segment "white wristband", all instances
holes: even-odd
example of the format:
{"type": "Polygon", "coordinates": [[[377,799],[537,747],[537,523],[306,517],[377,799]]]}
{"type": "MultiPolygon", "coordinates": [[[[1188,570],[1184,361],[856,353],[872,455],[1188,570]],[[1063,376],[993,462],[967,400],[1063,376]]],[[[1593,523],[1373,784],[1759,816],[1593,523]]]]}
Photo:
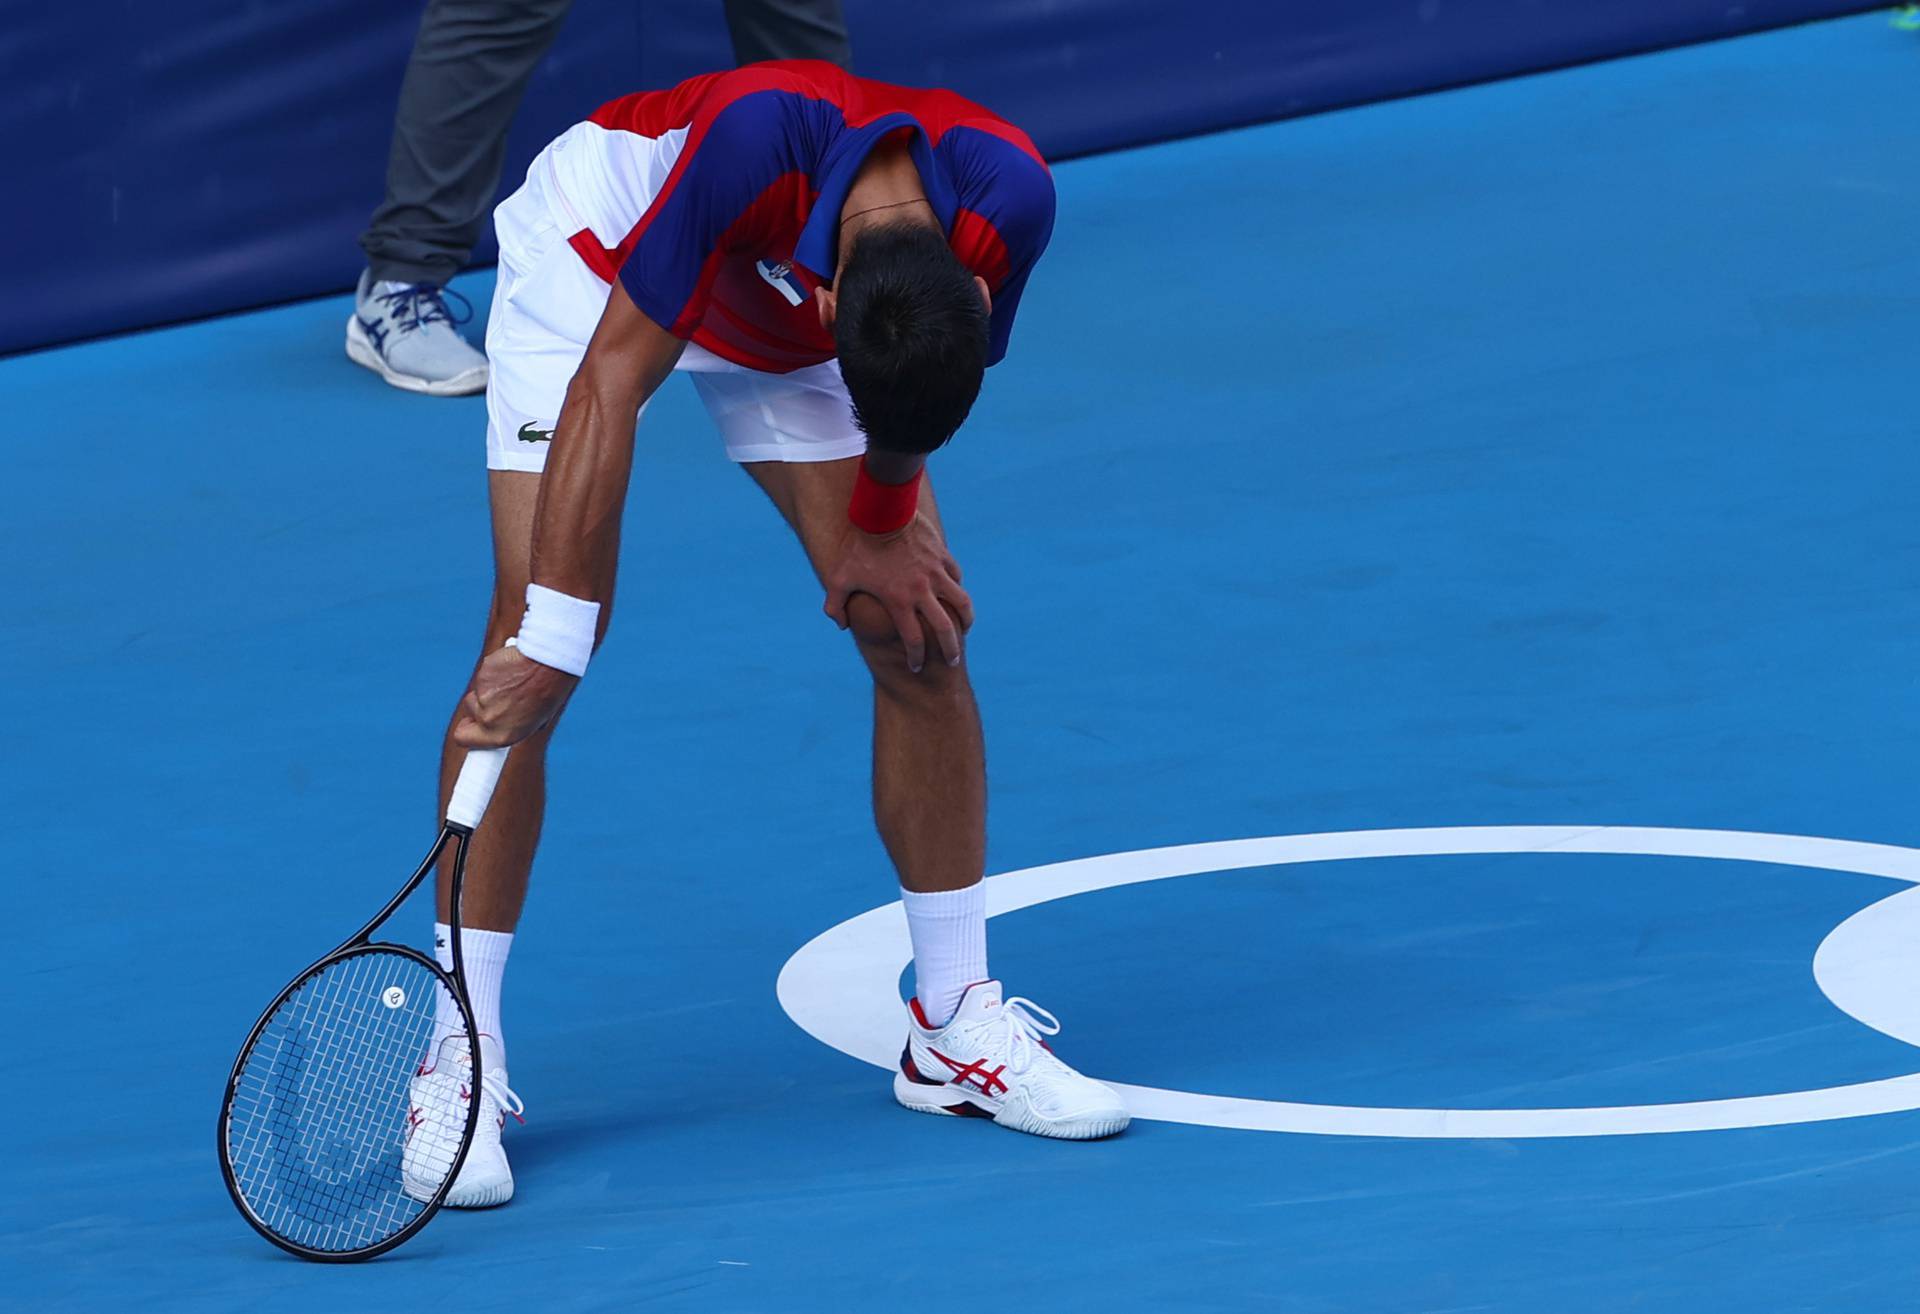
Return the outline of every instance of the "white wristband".
{"type": "Polygon", "coordinates": [[[517,646],[522,655],[537,662],[576,676],[584,676],[593,650],[600,604],[584,600],[535,584],[529,584],[526,591],[527,606],[517,637],[517,646]]]}

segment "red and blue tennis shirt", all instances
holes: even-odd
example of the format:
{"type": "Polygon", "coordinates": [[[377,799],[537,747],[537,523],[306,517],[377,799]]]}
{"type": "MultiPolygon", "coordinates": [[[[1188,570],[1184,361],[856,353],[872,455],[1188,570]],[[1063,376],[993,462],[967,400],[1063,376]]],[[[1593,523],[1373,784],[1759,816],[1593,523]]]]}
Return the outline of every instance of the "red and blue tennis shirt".
{"type": "Polygon", "coordinates": [[[856,172],[877,143],[902,130],[926,193],[958,259],[986,282],[992,295],[989,363],[1002,359],[1023,289],[1052,232],[1055,196],[1047,167],[1026,134],[989,111],[949,91],[907,88],[855,77],[819,61],[778,61],[692,78],[669,90],[636,93],[600,106],[552,162],[569,211],[570,245],[609,284],[617,278],[640,310],[670,332],[736,364],[783,373],[834,358],[833,337],[820,327],[812,293],[834,278],[840,213],[856,172]]]}

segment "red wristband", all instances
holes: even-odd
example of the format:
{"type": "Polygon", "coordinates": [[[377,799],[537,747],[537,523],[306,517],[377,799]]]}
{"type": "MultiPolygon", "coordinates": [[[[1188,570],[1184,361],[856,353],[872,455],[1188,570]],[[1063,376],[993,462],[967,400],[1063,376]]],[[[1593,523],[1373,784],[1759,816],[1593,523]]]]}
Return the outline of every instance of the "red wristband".
{"type": "Polygon", "coordinates": [[[884,484],[872,476],[864,456],[859,466],[848,512],[849,521],[868,534],[883,535],[898,531],[911,522],[915,515],[922,472],[917,472],[911,480],[902,484],[884,484]]]}

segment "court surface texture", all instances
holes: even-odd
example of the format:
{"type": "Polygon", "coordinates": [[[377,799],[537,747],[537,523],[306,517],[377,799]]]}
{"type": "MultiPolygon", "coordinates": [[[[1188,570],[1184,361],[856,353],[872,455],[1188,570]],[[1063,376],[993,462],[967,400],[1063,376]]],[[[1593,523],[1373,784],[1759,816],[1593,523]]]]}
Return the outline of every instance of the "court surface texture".
{"type": "Polygon", "coordinates": [[[350,1269],[301,1265],[249,1232],[221,1189],[213,1124],[232,1051],[274,989],[378,905],[430,835],[436,745],[478,642],[488,584],[480,403],[405,396],[341,359],[344,297],[0,361],[11,476],[0,536],[10,578],[0,859],[8,902],[0,1081],[13,1120],[0,1205],[0,1303],[13,1310],[661,1310],[1888,1311],[1913,1308],[1920,1274],[1920,988],[1915,756],[1920,463],[1914,415],[1920,46],[1871,15],[1063,164],[1057,236],[971,424],[934,470],[979,617],[972,648],[994,779],[990,872],[1136,855],[995,880],[992,962],[1009,987],[1062,1015],[1061,1052],[1088,1072],[1136,1087],[1144,1117],[1112,1143],[1058,1144],[896,1109],[886,1075],[903,938],[893,887],[867,814],[867,681],[777,516],[725,459],[685,383],[668,387],[641,432],[615,630],[557,740],[548,831],[507,984],[506,1025],[528,1123],[507,1133],[520,1195],[503,1211],[444,1215],[393,1256],[350,1269]],[[1298,835],[1332,837],[1153,855],[1142,850],[1298,835]]]}

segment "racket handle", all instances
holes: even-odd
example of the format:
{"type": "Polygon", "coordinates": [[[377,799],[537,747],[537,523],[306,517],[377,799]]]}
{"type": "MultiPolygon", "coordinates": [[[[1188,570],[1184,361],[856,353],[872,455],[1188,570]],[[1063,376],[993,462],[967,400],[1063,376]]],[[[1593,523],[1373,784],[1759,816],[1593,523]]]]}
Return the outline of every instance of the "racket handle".
{"type": "Polygon", "coordinates": [[[465,758],[450,797],[446,818],[449,826],[470,832],[478,827],[492,797],[508,755],[508,747],[470,751],[465,758]]]}

